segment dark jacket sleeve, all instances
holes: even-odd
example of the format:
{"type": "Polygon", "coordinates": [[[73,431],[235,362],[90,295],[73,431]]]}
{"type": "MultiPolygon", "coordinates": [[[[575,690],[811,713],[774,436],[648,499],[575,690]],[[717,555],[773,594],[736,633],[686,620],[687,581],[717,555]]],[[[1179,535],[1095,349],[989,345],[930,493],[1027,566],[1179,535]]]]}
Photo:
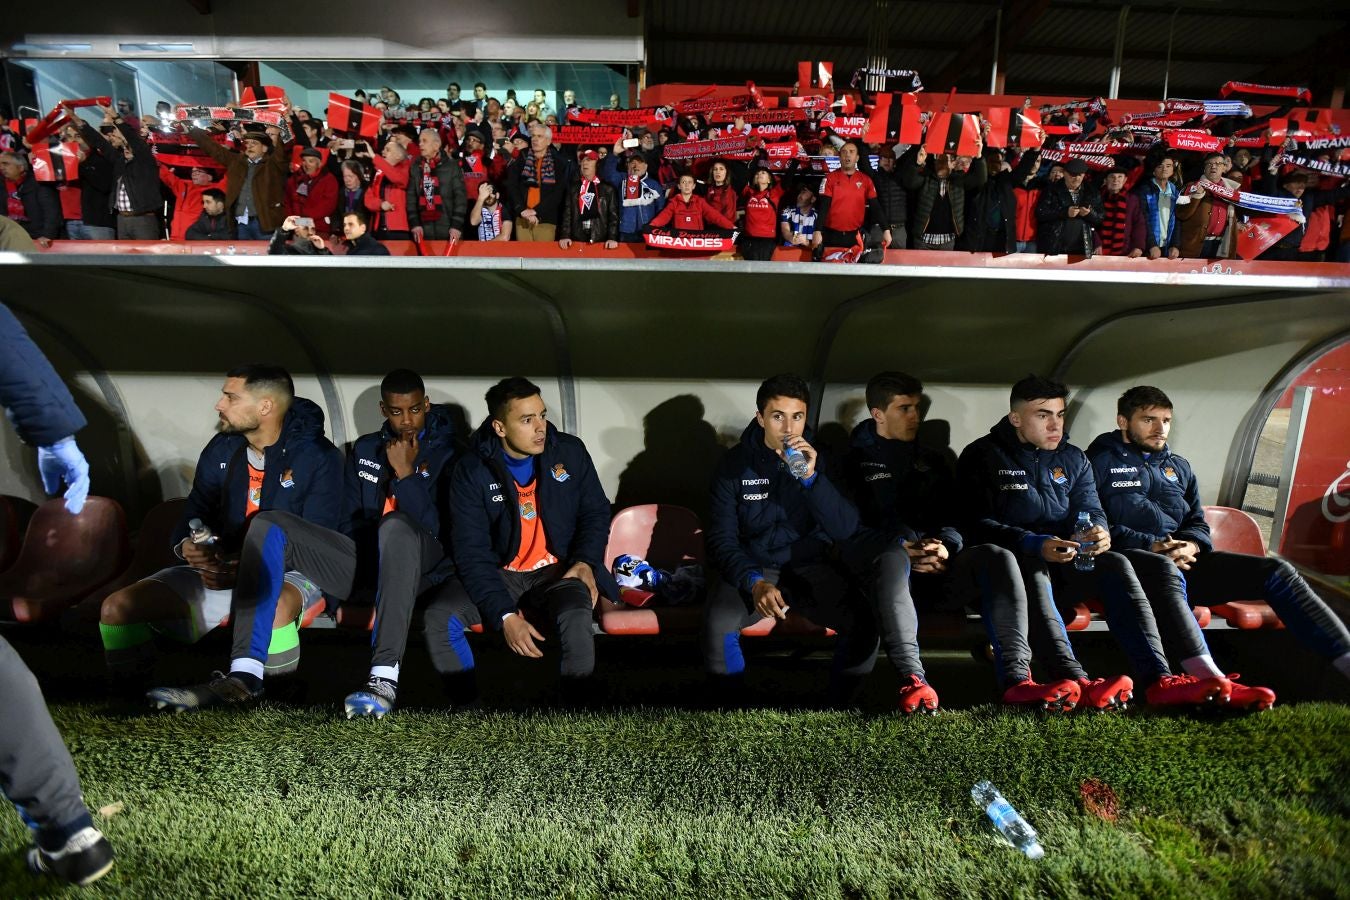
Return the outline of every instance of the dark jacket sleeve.
{"type": "Polygon", "coordinates": [[[492,548],[492,522],[485,506],[484,493],[475,476],[482,465],[475,460],[467,459],[456,466],[451,478],[452,549],[456,569],[470,598],[482,613],[485,627],[500,630],[502,617],[516,609],[516,605],[507,591],[500,573],[501,564],[492,548]]]}
{"type": "Polygon", "coordinates": [[[434,536],[440,533],[440,518],[435,499],[436,483],[431,479],[422,477],[415,471],[404,479],[393,480],[392,494],[397,501],[399,511],[404,512],[417,521],[427,533],[434,536]]]}
{"type": "Polygon", "coordinates": [[[362,489],[357,460],[360,451],[354,445],[348,455],[344,471],[342,519],[338,531],[350,537],[355,537],[367,523],[362,500],[362,489]]]}
{"type": "Polygon", "coordinates": [[[1000,522],[994,515],[993,492],[988,482],[980,448],[973,446],[965,449],[958,459],[957,480],[960,491],[960,506],[964,524],[963,532],[970,541],[979,543],[990,542],[1021,555],[1038,555],[1043,536],[1024,528],[1000,522]]]}
{"type": "Polygon", "coordinates": [[[1070,492],[1070,521],[1064,525],[1066,529],[1072,528],[1073,518],[1082,512],[1088,512],[1094,525],[1109,529],[1109,524],[1097,491],[1095,473],[1085,454],[1080,457],[1070,492]]]}
{"type": "Polygon", "coordinates": [[[314,445],[309,452],[316,454],[315,468],[309,479],[309,485],[303,504],[301,515],[306,521],[336,531],[341,528],[343,503],[343,460],[341,451],[328,443],[314,445]]]}
{"type": "MultiPolygon", "coordinates": [[[[606,241],[618,242],[619,237],[620,213],[617,192],[611,186],[602,182],[598,187],[601,197],[607,189],[609,193],[607,202],[603,204],[603,208],[607,211],[604,226],[606,241]]],[[[564,197],[564,207],[571,206],[564,197]]]]}
{"type": "Polygon", "coordinates": [[[222,518],[224,511],[218,508],[218,499],[221,494],[220,480],[224,471],[220,467],[218,454],[209,452],[220,436],[216,436],[198,458],[192,484],[181,518],[172,535],[171,546],[175,548],[189,535],[188,522],[195,518],[200,519],[218,533],[222,530],[224,523],[222,518]]]}
{"type": "MultiPolygon", "coordinates": [[[[444,211],[448,218],[450,228],[461,229],[465,221],[468,205],[465,184],[462,171],[452,160],[451,164],[441,167],[444,174],[441,179],[442,201],[444,211]]],[[[415,209],[415,204],[410,204],[410,210],[415,209]]]]}
{"type": "MultiPolygon", "coordinates": [[[[209,240],[210,238],[203,226],[203,219],[206,215],[204,212],[197,220],[185,230],[184,237],[187,240],[209,240]]],[[[269,244],[268,253],[272,255],[272,248],[269,244]]]]}
{"type": "Polygon", "coordinates": [[[10,420],[23,442],[36,446],[49,446],[83,428],[87,422],[77,407],[69,390],[46,358],[8,307],[0,305],[0,399],[10,420]]]}
{"type": "Polygon", "coordinates": [[[861,523],[857,508],[838,488],[833,478],[827,473],[820,470],[818,459],[817,476],[804,490],[813,516],[834,542],[842,542],[853,536],[858,530],[861,523]]]}
{"type": "Polygon", "coordinates": [[[896,169],[897,180],[906,191],[911,192],[919,190],[924,182],[924,172],[917,163],[915,153],[906,151],[897,162],[896,169]]]}
{"type": "Polygon", "coordinates": [[[196,128],[190,128],[189,134],[198,147],[209,156],[228,168],[235,157],[235,153],[214,140],[210,132],[196,128]]]}
{"type": "Polygon", "coordinates": [[[569,182],[564,197],[557,233],[558,239],[574,239],[573,232],[577,215],[577,211],[575,199],[579,189],[579,182],[575,183],[569,182]]]}
{"type": "Polygon", "coordinates": [[[1178,529],[1173,534],[1173,538],[1193,541],[1204,551],[1213,550],[1210,530],[1204,516],[1204,510],[1199,498],[1198,481],[1187,463],[1184,468],[1187,481],[1184,492],[1188,508],[1185,518],[1178,529]]]}
{"type": "Polygon", "coordinates": [[[751,589],[750,574],[759,572],[760,566],[745,550],[740,540],[737,501],[739,490],[739,472],[728,457],[719,468],[711,488],[709,525],[705,530],[706,545],[709,556],[728,582],[743,590],[751,589]]]}
{"type": "MultiPolygon", "coordinates": [[[[81,133],[89,147],[105,159],[111,160],[115,149],[102,133],[82,120],[80,126],[81,133]]],[[[108,185],[111,187],[111,172],[108,185]]]]}
{"type": "MultiPolygon", "coordinates": [[[[1138,250],[1145,252],[1149,249],[1145,244],[1148,239],[1142,197],[1136,192],[1131,191],[1127,196],[1126,207],[1126,254],[1138,250]]],[[[1174,241],[1179,233],[1179,228],[1174,228],[1174,241]]]]}
{"type": "Polygon", "coordinates": [[[32,210],[29,214],[33,236],[37,238],[55,239],[59,237],[63,220],[59,196],[52,185],[39,182],[30,174],[31,183],[32,210]]]}
{"type": "Polygon", "coordinates": [[[526,208],[525,202],[526,196],[523,184],[523,156],[512,161],[507,170],[505,182],[506,195],[513,212],[518,214],[526,208]]]}
{"type": "MultiPolygon", "coordinates": [[[[580,475],[581,492],[578,501],[577,519],[570,547],[566,549],[569,562],[586,562],[599,577],[605,573],[605,553],[608,542],[612,510],[590,456],[582,445],[581,450],[583,465],[580,475]]],[[[597,583],[607,595],[612,592],[604,590],[605,579],[598,577],[597,583]]],[[[610,599],[618,600],[617,594],[610,599]]]]}

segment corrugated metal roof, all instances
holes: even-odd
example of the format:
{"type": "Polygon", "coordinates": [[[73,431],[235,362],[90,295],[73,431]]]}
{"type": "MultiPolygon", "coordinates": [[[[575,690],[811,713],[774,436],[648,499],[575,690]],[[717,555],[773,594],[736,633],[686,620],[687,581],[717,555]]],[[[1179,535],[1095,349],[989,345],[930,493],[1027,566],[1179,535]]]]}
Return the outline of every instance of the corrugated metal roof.
{"type": "MultiPolygon", "coordinates": [[[[1227,0],[1210,8],[1175,9],[1173,5],[1157,1],[1132,4],[1126,21],[1121,96],[1159,96],[1165,77],[1173,94],[1183,90],[1194,96],[1210,96],[1227,80],[1266,76],[1307,83],[1318,77],[1331,78],[1333,69],[1311,51],[1326,35],[1350,30],[1350,6],[1305,0],[1227,0]]],[[[735,0],[649,0],[646,10],[648,82],[683,81],[730,83],[751,78],[766,84],[785,85],[794,82],[797,60],[834,60],[836,76],[842,83],[865,59],[877,0],[735,0]]],[[[1004,72],[1010,92],[1044,92],[1051,85],[1059,92],[1081,83],[1080,94],[1102,93],[1109,79],[1121,4],[1115,0],[1052,0],[1014,47],[1005,46],[1004,72]]],[[[947,2],[936,0],[890,0],[886,14],[890,66],[918,69],[930,89],[946,89],[953,82],[937,83],[961,52],[975,51],[954,83],[963,90],[986,90],[994,52],[981,35],[1000,7],[998,0],[947,2]]],[[[1005,33],[1025,3],[1007,0],[1004,18],[1005,33]]]]}

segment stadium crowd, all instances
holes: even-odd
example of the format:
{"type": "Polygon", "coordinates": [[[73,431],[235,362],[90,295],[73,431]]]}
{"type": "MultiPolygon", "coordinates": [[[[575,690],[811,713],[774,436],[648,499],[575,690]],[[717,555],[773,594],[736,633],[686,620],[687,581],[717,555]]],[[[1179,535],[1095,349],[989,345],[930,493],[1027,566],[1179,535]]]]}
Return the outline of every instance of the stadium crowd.
{"type": "MultiPolygon", "coordinates": [[[[687,250],[736,251],[746,259],[770,259],[777,247],[811,248],[818,259],[878,261],[881,248],[1172,258],[1350,261],[1350,189],[1345,182],[1348,140],[1280,117],[1292,104],[1256,117],[1241,101],[1169,101],[1161,113],[1110,118],[1101,99],[1009,112],[1029,125],[1018,137],[990,112],[942,153],[919,130],[877,126],[878,106],[858,107],[852,96],[790,97],[786,108],[766,110],[754,86],[737,104],[696,99],[670,107],[624,110],[615,94],[602,109],[581,108],[573,91],[562,91],[562,110],[551,110],[543,88],[522,104],[511,90],[501,101],[478,82],[468,97],[452,82],[443,97],[407,103],[391,88],[334,100],[321,119],[270,88],[257,89],[260,99],[219,109],[194,108],[190,120],[161,101],[154,116],[136,117],[128,101],[101,107],[101,127],[71,120],[37,147],[14,130],[0,136],[8,217],[44,248],[55,240],[271,240],[269,253],[383,253],[387,241],[528,241],[601,244],[613,250],[622,241],[687,250]],[[1285,225],[1272,233],[1260,223],[1270,217],[1285,225]],[[251,110],[273,111],[266,125],[251,110]],[[61,177],[40,177],[41,165],[61,177]]],[[[1252,97],[1273,106],[1285,97],[1252,97]]]]}

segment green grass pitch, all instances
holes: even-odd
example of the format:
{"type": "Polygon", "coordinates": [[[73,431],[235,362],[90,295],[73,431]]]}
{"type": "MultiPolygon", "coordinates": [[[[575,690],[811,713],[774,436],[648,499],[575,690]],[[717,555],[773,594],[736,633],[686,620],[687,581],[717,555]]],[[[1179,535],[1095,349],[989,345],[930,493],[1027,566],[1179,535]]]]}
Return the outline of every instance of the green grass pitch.
{"type": "MultiPolygon", "coordinates": [[[[87,894],[170,897],[955,897],[1350,897],[1350,707],[1310,702],[1251,716],[1199,718],[1132,712],[1047,718],[986,707],[912,719],[830,712],[637,710],[592,713],[400,712],[383,721],[342,721],[332,706],[121,718],[84,705],[57,705],[53,712],[72,749],[91,808],[121,803],[121,811],[98,821],[118,850],[117,868],[87,894]],[[1022,857],[993,832],[968,795],[973,782],[988,777],[1041,833],[1047,856],[1036,863],[1022,857]],[[1089,777],[1103,780],[1118,797],[1119,818],[1112,823],[1084,810],[1079,787],[1089,777]]],[[[28,839],[16,815],[0,817],[0,888],[6,897],[61,891],[24,870],[20,851],[28,839]]]]}

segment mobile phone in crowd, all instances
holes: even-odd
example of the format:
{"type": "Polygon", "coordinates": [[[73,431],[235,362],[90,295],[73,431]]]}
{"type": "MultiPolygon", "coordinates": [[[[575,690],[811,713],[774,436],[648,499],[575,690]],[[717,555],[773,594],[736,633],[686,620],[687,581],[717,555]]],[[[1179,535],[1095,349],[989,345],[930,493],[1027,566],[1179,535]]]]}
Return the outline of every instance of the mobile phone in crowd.
{"type": "Polygon", "coordinates": [[[640,140],[636,138],[629,138],[624,140],[622,146],[626,149],[632,149],[640,146],[640,140]]]}
{"type": "Polygon", "coordinates": [[[315,224],[313,217],[298,217],[295,224],[298,227],[314,228],[315,224]]]}

